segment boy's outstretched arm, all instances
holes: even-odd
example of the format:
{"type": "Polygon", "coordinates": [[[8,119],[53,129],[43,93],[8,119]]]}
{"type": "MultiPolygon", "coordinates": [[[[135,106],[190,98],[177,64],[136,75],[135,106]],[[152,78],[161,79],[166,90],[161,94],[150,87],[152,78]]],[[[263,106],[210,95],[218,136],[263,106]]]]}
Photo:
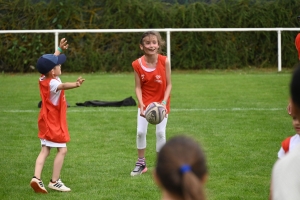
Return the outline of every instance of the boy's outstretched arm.
{"type": "Polygon", "coordinates": [[[81,86],[85,80],[86,79],[84,79],[81,77],[79,77],[76,82],[72,82],[60,83],[62,84],[58,85],[57,90],[66,90],[76,88],[81,86]]]}

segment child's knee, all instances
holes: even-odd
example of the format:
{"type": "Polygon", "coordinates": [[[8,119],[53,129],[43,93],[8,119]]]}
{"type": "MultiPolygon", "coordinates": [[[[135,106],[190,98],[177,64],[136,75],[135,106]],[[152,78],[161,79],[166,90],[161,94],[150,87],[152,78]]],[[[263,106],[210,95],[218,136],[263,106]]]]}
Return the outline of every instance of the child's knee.
{"type": "Polygon", "coordinates": [[[42,146],[42,148],[40,154],[44,156],[44,157],[48,157],[50,154],[50,148],[46,146],[42,146]]]}
{"type": "Polygon", "coordinates": [[[67,148],[65,147],[61,148],[58,148],[58,153],[64,155],[68,154],[67,153],[67,148]]]}
{"type": "Polygon", "coordinates": [[[146,148],[146,132],[144,132],[138,131],[137,134],[137,147],[138,149],[142,149],[146,148]]]}
{"type": "Polygon", "coordinates": [[[137,138],[144,138],[146,136],[147,132],[143,131],[138,131],[137,134],[137,138]]]}
{"type": "Polygon", "coordinates": [[[161,131],[157,131],[159,132],[156,132],[156,136],[158,140],[162,140],[160,139],[164,140],[165,138],[165,132],[161,131]]]}
{"type": "Polygon", "coordinates": [[[166,142],[165,132],[156,132],[156,151],[159,152],[162,147],[166,142]]]}

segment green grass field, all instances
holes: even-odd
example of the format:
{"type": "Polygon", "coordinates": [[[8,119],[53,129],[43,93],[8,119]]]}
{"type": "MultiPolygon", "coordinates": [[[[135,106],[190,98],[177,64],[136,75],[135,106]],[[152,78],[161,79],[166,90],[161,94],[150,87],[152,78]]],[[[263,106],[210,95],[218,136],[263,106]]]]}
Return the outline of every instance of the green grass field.
{"type": "MultiPolygon", "coordinates": [[[[35,194],[29,184],[34,171],[35,160],[40,150],[40,143],[37,137],[37,118],[39,110],[36,106],[40,100],[38,86],[38,74],[27,74],[23,75],[5,74],[0,75],[0,133],[1,137],[0,142],[0,199],[72,199],[89,200],[96,199],[111,200],[160,199],[160,191],[155,184],[152,178],[152,173],[156,160],[154,125],[149,125],[146,156],[149,169],[147,173],[137,177],[131,177],[130,173],[134,166],[137,157],[136,146],[136,107],[107,108],[95,107],[76,107],[75,103],[90,100],[117,101],[132,96],[136,99],[134,89],[134,77],[133,73],[115,74],[94,73],[96,74],[81,74],[86,80],[82,87],[72,90],[66,91],[67,102],[73,107],[68,108],[67,116],[71,138],[61,175],[62,181],[73,190],[68,193],[63,193],[49,190],[47,195],[35,194]]],[[[208,200],[234,200],[247,199],[252,200],[267,199],[269,194],[270,174],[282,141],[286,136],[294,134],[291,118],[287,115],[286,108],[288,100],[288,86],[291,76],[289,71],[279,73],[275,70],[263,71],[252,70],[244,71],[216,71],[172,72],[172,79],[173,87],[171,101],[171,112],[169,116],[167,128],[167,138],[180,134],[191,136],[201,144],[206,153],[209,169],[209,179],[206,185],[208,200]]],[[[45,164],[42,177],[46,186],[51,178],[53,159],[57,150],[53,149],[45,164]]],[[[74,81],[80,74],[63,74],[61,78],[63,82],[74,81]]]]}

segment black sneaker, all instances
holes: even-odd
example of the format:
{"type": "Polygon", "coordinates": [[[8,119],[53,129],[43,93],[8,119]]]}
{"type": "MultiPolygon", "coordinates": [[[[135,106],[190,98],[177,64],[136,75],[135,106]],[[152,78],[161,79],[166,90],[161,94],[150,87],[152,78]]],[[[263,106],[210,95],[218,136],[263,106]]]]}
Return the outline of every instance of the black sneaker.
{"type": "Polygon", "coordinates": [[[147,170],[146,163],[137,162],[135,167],[133,171],[131,172],[131,176],[141,175],[142,174],[147,172],[147,170]]]}

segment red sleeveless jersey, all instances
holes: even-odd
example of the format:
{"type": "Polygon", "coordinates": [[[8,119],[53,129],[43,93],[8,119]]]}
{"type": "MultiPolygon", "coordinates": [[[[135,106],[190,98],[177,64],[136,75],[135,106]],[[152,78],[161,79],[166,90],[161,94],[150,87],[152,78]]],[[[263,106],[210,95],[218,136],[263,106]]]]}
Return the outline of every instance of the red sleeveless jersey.
{"type": "Polygon", "coordinates": [[[51,78],[46,78],[39,81],[40,94],[42,99],[42,104],[38,118],[38,126],[39,130],[38,135],[39,138],[58,143],[65,143],[70,140],[70,136],[68,130],[66,117],[67,105],[65,98],[64,91],[65,90],[61,90],[58,106],[53,105],[50,99],[50,88],[49,83],[50,85],[51,78]]]}
{"type": "MultiPolygon", "coordinates": [[[[134,61],[133,60],[132,66],[135,71],[138,75],[140,79],[142,94],[142,99],[145,106],[147,107],[150,103],[155,102],[159,102],[159,103],[163,100],[167,84],[166,79],[166,67],[165,69],[166,56],[165,56],[158,54],[158,60],[156,66],[156,68],[147,68],[143,57],[140,58],[134,61]]],[[[167,103],[166,107],[168,112],[170,112],[170,97],[168,97],[167,103]]]]}

